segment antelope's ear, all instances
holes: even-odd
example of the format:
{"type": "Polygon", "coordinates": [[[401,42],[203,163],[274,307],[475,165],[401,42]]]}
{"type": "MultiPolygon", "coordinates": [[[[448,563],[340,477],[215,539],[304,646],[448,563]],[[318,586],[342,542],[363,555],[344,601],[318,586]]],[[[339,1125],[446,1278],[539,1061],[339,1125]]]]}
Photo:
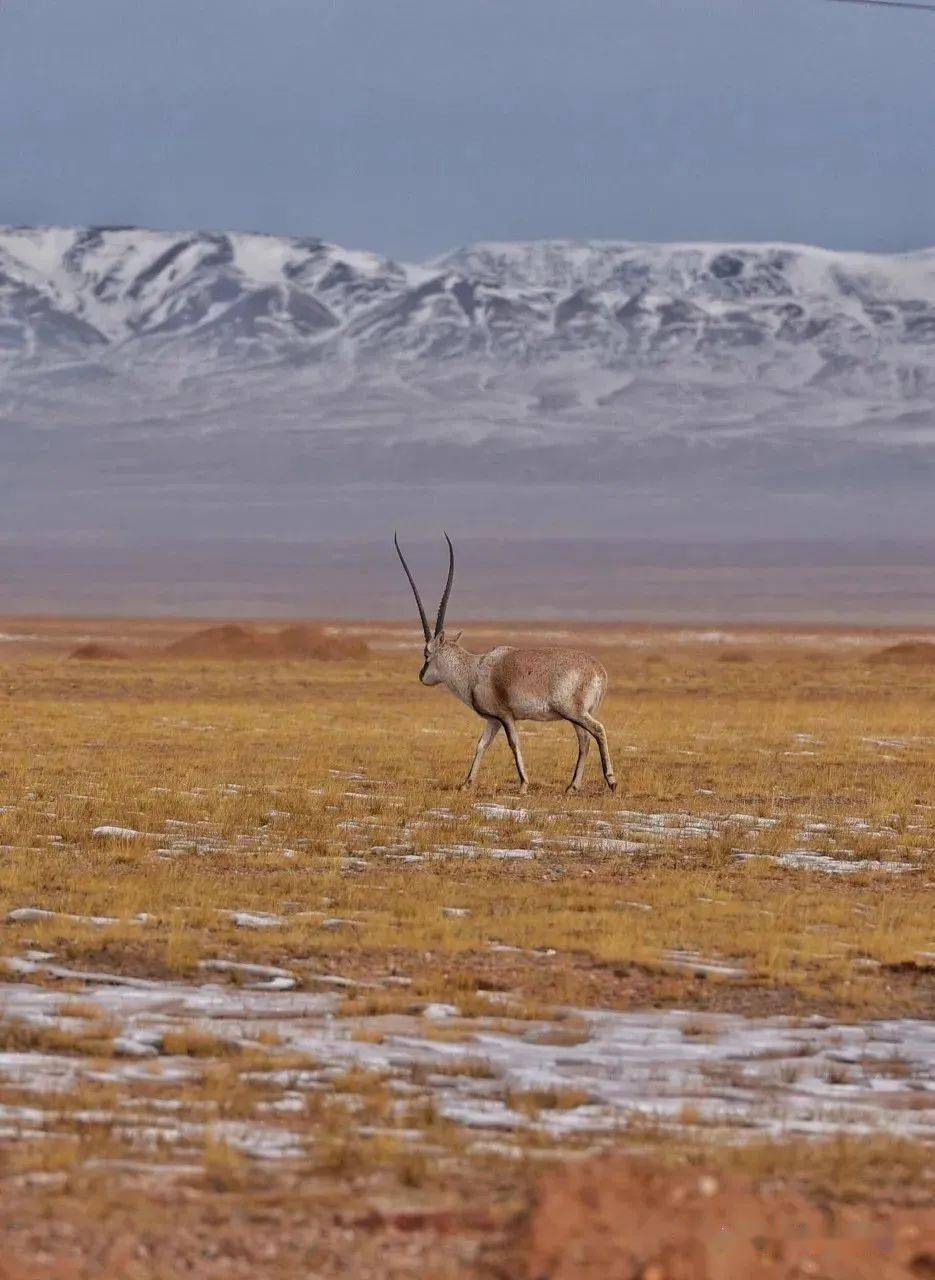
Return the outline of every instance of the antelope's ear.
{"type": "Polygon", "coordinates": [[[450,642],[450,643],[454,644],[458,644],[463,634],[463,631],[459,631],[450,642]]]}

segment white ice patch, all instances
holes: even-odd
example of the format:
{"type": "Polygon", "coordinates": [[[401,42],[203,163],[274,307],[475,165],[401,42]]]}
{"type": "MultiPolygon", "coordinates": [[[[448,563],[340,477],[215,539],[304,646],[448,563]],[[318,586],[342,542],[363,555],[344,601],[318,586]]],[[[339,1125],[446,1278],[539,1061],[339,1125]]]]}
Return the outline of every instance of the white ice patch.
{"type": "Polygon", "coordinates": [[[298,984],[293,973],[286,969],[266,965],[218,959],[207,959],[199,962],[199,969],[210,972],[229,973],[248,980],[247,984],[251,989],[262,990],[291,990],[298,984]]]}
{"type": "Polygon", "coordinates": [[[222,913],[228,916],[236,927],[257,930],[278,928],[287,923],[284,917],[270,913],[242,911],[226,911],[222,913]]]}
{"type": "Polygon", "coordinates": [[[645,851],[649,847],[646,843],[601,836],[592,838],[583,836],[573,836],[549,841],[550,845],[559,848],[567,848],[600,854],[631,854],[645,851]]]}
{"type": "Polygon", "coordinates": [[[446,1003],[430,1003],[425,1006],[422,1011],[422,1016],[431,1021],[439,1021],[459,1016],[459,1011],[456,1006],[446,1003]]]}
{"type": "Polygon", "coordinates": [[[733,965],[719,959],[705,958],[694,952],[683,950],[668,950],[663,953],[663,961],[667,967],[674,968],[682,971],[735,978],[745,977],[748,972],[745,968],[733,965]]]}
{"type": "MultiPolygon", "coordinates": [[[[205,1064],[165,1054],[161,1046],[169,1030],[192,1027],[224,1042],[259,1048],[263,1030],[274,1030],[279,1049],[308,1059],[309,1068],[249,1072],[251,1078],[281,1084],[284,1096],[328,1088],[333,1077],[352,1066],[386,1073],[403,1098],[431,1097],[442,1114],[470,1128],[536,1128],[558,1141],[575,1134],[611,1130],[635,1118],[675,1127],[697,1122],[750,1136],[882,1131],[935,1141],[935,1023],[906,1018],[841,1025],[821,1019],[759,1018],[678,1011],[627,1013],[570,1008],[561,1021],[515,1022],[512,1035],[501,1029],[510,1016],[508,998],[495,1017],[466,1019],[463,1039],[435,1040],[424,1035],[425,1018],[454,1019],[459,1011],[451,1005],[426,1005],[421,1017],[408,1015],[336,1018],[338,995],[134,979],[21,960],[7,963],[18,975],[69,978],[70,993],[24,982],[0,984],[0,1016],[38,1026],[71,1029],[80,1021],[66,1014],[77,980],[118,1035],[120,1056],[103,1065],[75,1054],[0,1053],[0,1081],[37,1095],[72,1090],[83,1080],[164,1082],[197,1079],[205,1064]],[[581,1094],[583,1104],[520,1117],[504,1099],[527,1091],[581,1094]],[[583,1035],[582,1043],[569,1042],[568,1027],[583,1035]],[[415,1066],[424,1084],[412,1083],[415,1066]]],[[[125,1118],[125,1135],[138,1144],[204,1141],[204,1127],[125,1118]]],[[[295,1138],[250,1125],[216,1131],[254,1155],[297,1153],[295,1138]]],[[[241,976],[271,981],[288,972],[252,965],[241,976]]],[[[673,954],[674,961],[712,966],[721,962],[673,954]]],[[[33,1117],[8,1122],[18,1133],[37,1124],[33,1117]]],[[[233,962],[207,962],[223,973],[233,962]]]]}
{"type": "Polygon", "coordinates": [[[775,864],[797,870],[811,870],[829,874],[843,875],[873,872],[883,872],[895,874],[913,870],[913,863],[895,860],[885,861],[874,859],[855,859],[845,860],[805,849],[784,852],[777,855],[764,855],[749,853],[739,853],[735,855],[744,860],[761,858],[775,864]]]}
{"type": "Polygon", "coordinates": [[[123,917],[95,916],[58,912],[41,908],[26,907],[12,910],[7,917],[8,923],[18,923],[39,922],[47,920],[60,920],[99,927],[122,925],[139,925],[151,922],[154,918],[150,913],[142,912],[132,917],[123,917]]]}
{"type": "Polygon", "coordinates": [[[474,804],[474,809],[488,819],[501,820],[509,820],[519,822],[529,821],[530,814],[527,809],[510,807],[495,803],[485,803],[474,804]]]}

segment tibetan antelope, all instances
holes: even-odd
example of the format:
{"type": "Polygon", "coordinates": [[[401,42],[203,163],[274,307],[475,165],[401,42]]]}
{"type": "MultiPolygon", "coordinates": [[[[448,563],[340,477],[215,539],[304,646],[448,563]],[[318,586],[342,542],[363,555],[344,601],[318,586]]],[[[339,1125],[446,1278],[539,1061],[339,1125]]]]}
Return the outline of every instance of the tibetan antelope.
{"type": "Polygon", "coordinates": [[[527,793],[528,780],[516,727],[517,720],[545,721],[563,719],[574,725],[578,745],[577,761],[568,791],[580,790],[591,737],[598,743],[605,782],[613,793],[617,786],[604,727],[595,716],[607,687],[607,671],[593,657],[579,650],[564,648],[518,648],[500,646],[478,655],[460,646],[461,632],[450,639],[443,628],[454,576],[454,551],[448,533],[449,572],[432,632],[415,581],[394,534],[394,545],[415,597],[425,641],[424,660],[419,679],[426,686],[443,684],[485,721],[463,789],[473,787],[484,755],[502,727],[506,736],[519,774],[520,794],[527,793]]]}

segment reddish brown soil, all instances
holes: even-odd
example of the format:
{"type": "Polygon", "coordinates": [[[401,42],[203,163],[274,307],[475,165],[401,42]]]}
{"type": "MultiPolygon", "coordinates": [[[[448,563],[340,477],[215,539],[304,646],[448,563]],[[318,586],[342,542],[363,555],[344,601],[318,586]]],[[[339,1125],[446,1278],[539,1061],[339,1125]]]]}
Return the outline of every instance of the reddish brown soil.
{"type": "Polygon", "coordinates": [[[236,660],[244,659],[265,660],[338,660],[364,657],[369,651],[368,644],[356,637],[327,634],[322,628],[306,624],[291,625],[275,633],[265,633],[237,623],[226,623],[198,631],[170,643],[163,652],[164,657],[185,659],[236,660]]]}
{"type": "Polygon", "coordinates": [[[233,622],[203,629],[170,643],[164,651],[164,656],[183,659],[226,659],[261,658],[269,656],[269,646],[265,639],[252,629],[233,622]]]}
{"type": "Polygon", "coordinates": [[[792,1189],[763,1190],[743,1179],[698,1171],[671,1173],[637,1159],[607,1158],[554,1169],[530,1192],[521,1171],[481,1172],[443,1187],[393,1190],[381,1174],[272,1180],[264,1190],[232,1192],[210,1186],[138,1184],[116,1193],[106,1182],[57,1193],[4,1184],[0,1202],[0,1280],[198,1280],[535,1280],[874,1280],[933,1280],[935,1276],[935,1207],[896,1208],[886,1204],[819,1204],[792,1189]]]}
{"type": "Polygon", "coordinates": [[[314,1181],[304,1187],[256,1193],[236,1193],[184,1186],[139,1188],[117,1197],[104,1191],[53,1194],[4,1189],[0,1202],[0,1280],[180,1280],[339,1280],[486,1280],[491,1275],[480,1260],[487,1248],[501,1249],[506,1226],[515,1219],[515,1202],[496,1209],[505,1192],[486,1183],[476,1205],[464,1189],[457,1195],[398,1190],[389,1196],[367,1186],[369,1179],[346,1181],[339,1177],[329,1185],[314,1181]]]}
{"type": "Polygon", "coordinates": [[[69,655],[70,659],[89,661],[100,660],[104,661],[124,659],[127,655],[118,648],[104,643],[94,642],[89,642],[74,649],[69,655]]]}
{"type": "Polygon", "coordinates": [[[935,1275],[935,1209],[898,1209],[869,1206],[817,1206],[793,1191],[761,1192],[742,1180],[697,1173],[668,1174],[641,1162],[617,1158],[569,1167],[548,1175],[537,1192],[535,1203],[500,1275],[511,1280],[755,1280],[806,1280],[931,1280],[935,1275]]]}
{"type": "Polygon", "coordinates": [[[869,660],[874,663],[890,663],[914,666],[928,666],[935,665],[935,643],[923,641],[905,641],[885,648],[872,655],[869,660]]]}
{"type": "Polygon", "coordinates": [[[724,648],[717,656],[718,661],[724,663],[749,663],[754,661],[754,655],[750,650],[739,648],[724,648]]]}
{"type": "Polygon", "coordinates": [[[358,637],[328,634],[320,628],[306,624],[296,624],[282,629],[270,639],[277,656],[292,659],[339,660],[351,658],[364,658],[369,652],[369,645],[358,637]]]}

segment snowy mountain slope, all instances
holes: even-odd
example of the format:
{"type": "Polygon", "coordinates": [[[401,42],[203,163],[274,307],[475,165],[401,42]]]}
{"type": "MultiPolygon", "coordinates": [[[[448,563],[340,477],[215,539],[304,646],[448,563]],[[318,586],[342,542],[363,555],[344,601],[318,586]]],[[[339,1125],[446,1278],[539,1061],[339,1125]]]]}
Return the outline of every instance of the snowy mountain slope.
{"type": "Polygon", "coordinates": [[[215,364],[282,362],[372,366],[375,359],[404,379],[433,378],[440,362],[480,363],[492,373],[573,363],[579,370],[631,373],[640,371],[772,382],[780,386],[832,385],[844,392],[912,399],[935,386],[935,250],[882,257],[784,245],[675,245],[547,241],[524,244],[482,244],[455,251],[424,266],[409,266],[311,239],[242,234],[153,232],[129,228],[0,230],[0,357],[6,370],[78,357],[116,369],[140,359],[170,359],[197,352],[206,376],[215,364]]]}
{"type": "MultiPolygon", "coordinates": [[[[177,235],[120,228],[93,228],[85,230],[56,229],[0,231],[0,271],[8,289],[29,289],[41,296],[64,330],[76,321],[85,326],[89,346],[105,343],[116,349],[128,342],[151,339],[198,340],[210,334],[265,341],[273,351],[339,327],[341,322],[327,305],[337,279],[343,283],[342,293],[351,301],[361,295],[376,297],[394,280],[394,272],[370,254],[343,254],[317,241],[201,233],[177,235]]],[[[39,357],[43,354],[43,337],[25,326],[23,346],[39,357]]]]}

